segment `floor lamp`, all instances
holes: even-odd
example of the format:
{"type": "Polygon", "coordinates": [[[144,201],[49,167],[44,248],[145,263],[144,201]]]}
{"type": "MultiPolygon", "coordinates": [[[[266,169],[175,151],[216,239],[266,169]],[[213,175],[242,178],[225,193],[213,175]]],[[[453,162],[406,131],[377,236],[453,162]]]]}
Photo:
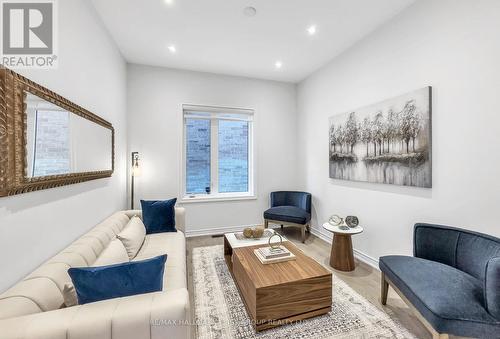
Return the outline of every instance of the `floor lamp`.
{"type": "Polygon", "coordinates": [[[131,155],[132,164],[131,179],[131,208],[133,211],[134,207],[134,188],[135,184],[134,181],[135,177],[141,176],[140,175],[139,156],[139,152],[132,152],[131,155]]]}

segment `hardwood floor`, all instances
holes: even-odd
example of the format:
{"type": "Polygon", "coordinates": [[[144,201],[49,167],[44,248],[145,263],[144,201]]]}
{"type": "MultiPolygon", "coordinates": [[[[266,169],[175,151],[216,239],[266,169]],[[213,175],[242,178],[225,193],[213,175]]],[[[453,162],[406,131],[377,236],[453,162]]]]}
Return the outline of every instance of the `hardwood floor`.
{"type": "MultiPolygon", "coordinates": [[[[362,262],[356,261],[356,267],[354,271],[350,272],[343,272],[334,270],[329,264],[331,245],[319,238],[311,234],[307,233],[305,243],[301,243],[301,234],[300,229],[294,228],[284,228],[283,230],[275,228],[276,231],[284,235],[298,247],[306,253],[324,266],[345,282],[358,293],[382,310],[398,321],[416,336],[423,339],[432,338],[431,334],[427,330],[401,299],[394,290],[389,289],[388,297],[386,306],[382,306],[380,302],[380,272],[372,267],[362,262]]],[[[223,237],[202,236],[198,237],[187,238],[188,262],[188,287],[190,292],[193,291],[192,280],[192,275],[191,254],[193,248],[202,246],[223,245],[223,237]]],[[[449,336],[452,338],[461,338],[459,337],[449,336]]],[[[190,293],[191,299],[194,293],[190,293]]],[[[194,305],[193,299],[190,305],[194,305]]]]}

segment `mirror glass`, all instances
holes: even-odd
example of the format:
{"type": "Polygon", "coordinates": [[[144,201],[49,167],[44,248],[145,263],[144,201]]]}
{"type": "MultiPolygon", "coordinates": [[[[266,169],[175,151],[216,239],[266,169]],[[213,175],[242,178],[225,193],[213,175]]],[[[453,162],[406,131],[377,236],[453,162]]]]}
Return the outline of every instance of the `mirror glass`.
{"type": "Polygon", "coordinates": [[[107,128],[58,106],[26,91],[27,139],[27,177],[40,177],[52,175],[112,170],[112,131],[107,128]]]}

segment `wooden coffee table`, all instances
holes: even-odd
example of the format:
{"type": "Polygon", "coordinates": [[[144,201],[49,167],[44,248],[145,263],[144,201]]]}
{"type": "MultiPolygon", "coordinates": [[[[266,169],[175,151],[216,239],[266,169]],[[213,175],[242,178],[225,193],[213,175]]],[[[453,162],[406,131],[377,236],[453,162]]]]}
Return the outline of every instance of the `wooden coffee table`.
{"type": "Polygon", "coordinates": [[[259,331],[327,313],[331,310],[332,300],[332,274],[321,265],[311,258],[307,256],[299,249],[289,241],[282,242],[295,255],[297,260],[273,264],[263,265],[254,254],[254,249],[267,246],[267,244],[263,244],[243,246],[233,248],[235,241],[229,241],[225,234],[224,241],[224,250],[226,261],[236,283],[243,301],[256,330],[259,331]]]}

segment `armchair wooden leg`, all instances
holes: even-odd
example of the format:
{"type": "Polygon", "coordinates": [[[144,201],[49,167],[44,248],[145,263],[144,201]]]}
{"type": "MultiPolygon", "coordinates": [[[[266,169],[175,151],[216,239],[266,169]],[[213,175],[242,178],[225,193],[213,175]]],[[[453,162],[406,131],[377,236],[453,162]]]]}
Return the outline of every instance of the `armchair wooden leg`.
{"type": "Polygon", "coordinates": [[[389,284],[386,280],[385,277],[385,273],[383,272],[381,272],[381,304],[386,306],[388,293],[389,284]]]}
{"type": "Polygon", "coordinates": [[[265,229],[266,228],[268,228],[269,224],[269,222],[266,218],[264,224],[265,229]]]}
{"type": "Polygon", "coordinates": [[[381,302],[384,306],[386,304],[388,291],[390,285],[393,289],[401,298],[408,306],[415,315],[429,331],[432,335],[432,339],[449,339],[449,335],[446,333],[440,333],[433,328],[433,327],[421,314],[411,303],[401,291],[387,278],[383,272],[381,272],[381,302]]]}
{"type": "Polygon", "coordinates": [[[305,233],[306,227],[304,224],[301,228],[302,243],[305,243],[305,233]]]}

